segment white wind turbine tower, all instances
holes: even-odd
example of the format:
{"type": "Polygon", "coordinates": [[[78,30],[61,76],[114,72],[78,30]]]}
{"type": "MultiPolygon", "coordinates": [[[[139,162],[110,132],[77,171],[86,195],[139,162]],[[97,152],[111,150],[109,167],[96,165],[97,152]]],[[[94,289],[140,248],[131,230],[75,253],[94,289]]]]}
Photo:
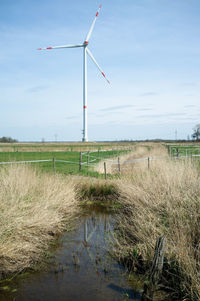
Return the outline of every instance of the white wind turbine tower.
{"type": "Polygon", "coordinates": [[[70,45],[56,46],[44,48],[38,48],[38,50],[47,50],[54,49],[69,48],[73,48],[82,47],[83,49],[83,137],[82,141],[87,143],[88,139],[88,135],[87,118],[87,55],[89,55],[92,60],[108,83],[110,83],[105,74],[95,59],[91,52],[88,48],[89,40],[93,31],[94,27],[102,5],[100,5],[98,10],[93,21],[89,31],[84,42],[82,44],[74,45],[70,45]]]}

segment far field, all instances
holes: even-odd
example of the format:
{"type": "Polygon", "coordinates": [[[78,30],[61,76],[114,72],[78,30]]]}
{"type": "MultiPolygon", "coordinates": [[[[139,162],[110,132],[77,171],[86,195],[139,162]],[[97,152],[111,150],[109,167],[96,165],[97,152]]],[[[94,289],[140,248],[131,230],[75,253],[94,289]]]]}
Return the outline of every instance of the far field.
{"type": "Polygon", "coordinates": [[[42,171],[51,172],[55,172],[65,174],[78,174],[94,176],[98,176],[97,172],[93,171],[92,166],[98,163],[103,160],[119,156],[126,153],[134,147],[132,145],[116,144],[103,144],[89,143],[85,145],[81,144],[54,144],[42,143],[40,144],[36,143],[34,144],[0,144],[0,162],[34,161],[37,160],[52,160],[48,162],[39,162],[29,163],[34,166],[39,167],[42,171]],[[80,172],[80,155],[82,163],[81,170],[80,172]],[[58,160],[64,161],[60,163],[58,160]]]}
{"type": "MultiPolygon", "coordinates": [[[[45,172],[55,172],[63,174],[76,174],[93,176],[98,177],[103,177],[94,170],[93,166],[105,160],[109,160],[111,158],[115,158],[134,151],[137,147],[142,147],[149,152],[152,148],[153,143],[144,143],[124,142],[118,143],[114,142],[112,143],[38,143],[0,143],[0,162],[34,161],[37,160],[49,160],[49,162],[35,162],[30,164],[45,172]],[[80,155],[81,157],[82,165],[80,171],[80,155]]],[[[173,157],[190,156],[195,156],[200,154],[200,145],[193,143],[187,144],[183,143],[171,144],[166,144],[162,143],[168,150],[168,154],[173,157]]],[[[143,153],[139,153],[137,158],[143,158],[143,153]]],[[[159,143],[154,143],[154,147],[156,144],[160,145],[159,143]]]]}

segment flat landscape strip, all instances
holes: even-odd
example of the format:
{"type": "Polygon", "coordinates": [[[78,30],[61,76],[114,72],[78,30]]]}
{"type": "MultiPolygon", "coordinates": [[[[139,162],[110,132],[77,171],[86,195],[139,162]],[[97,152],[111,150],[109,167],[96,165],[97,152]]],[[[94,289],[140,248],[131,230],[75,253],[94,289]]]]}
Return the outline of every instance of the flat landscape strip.
{"type": "MultiPolygon", "coordinates": [[[[0,161],[0,165],[13,164],[28,163],[45,162],[50,162],[53,160],[51,159],[48,159],[44,160],[37,160],[19,161],[1,162],[0,161]]],[[[123,164],[125,164],[137,162],[145,161],[149,159],[150,160],[157,160],[165,158],[163,157],[157,157],[151,158],[145,157],[147,158],[141,158],[130,160],[125,161],[123,164]]],[[[72,164],[79,164],[79,162],[76,162],[64,160],[55,159],[55,162],[60,162],[72,164]]],[[[114,164],[115,160],[110,160],[105,158],[106,160],[106,162],[114,162],[112,163],[108,163],[108,165],[116,165],[119,163],[115,163],[114,164]]],[[[171,159],[177,159],[186,158],[189,156],[181,156],[177,157],[173,156],[175,157],[171,157],[171,159]]],[[[91,162],[89,163],[85,162],[82,163],[82,165],[91,165],[90,163],[96,161],[97,159],[98,158],[89,161],[91,162]]],[[[200,157],[200,155],[197,155],[193,154],[195,155],[191,155],[191,157],[200,157]]]]}
{"type": "MultiPolygon", "coordinates": [[[[59,160],[55,159],[55,162],[60,162],[72,164],[76,164],[79,165],[79,162],[68,161],[64,160],[59,160]]],[[[83,163],[81,164],[83,165],[85,163],[87,163],[85,162],[83,163]]],[[[50,161],[52,161],[51,159],[50,161]]]]}
{"type": "Polygon", "coordinates": [[[13,164],[17,164],[28,163],[43,162],[51,162],[52,160],[53,159],[50,159],[46,160],[37,160],[23,161],[19,161],[5,162],[0,162],[0,165],[13,164]]]}

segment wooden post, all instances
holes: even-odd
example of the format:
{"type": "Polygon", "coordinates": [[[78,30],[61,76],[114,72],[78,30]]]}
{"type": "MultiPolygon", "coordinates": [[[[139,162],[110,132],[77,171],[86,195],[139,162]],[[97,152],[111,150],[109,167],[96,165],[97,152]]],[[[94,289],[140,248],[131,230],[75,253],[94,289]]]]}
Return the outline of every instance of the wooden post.
{"type": "Polygon", "coordinates": [[[88,175],[89,163],[89,158],[90,152],[88,150],[87,157],[87,173],[88,175]]]}
{"type": "Polygon", "coordinates": [[[87,157],[87,166],[89,166],[89,158],[90,152],[88,150],[87,157]]]}
{"type": "Polygon", "coordinates": [[[82,152],[80,152],[79,166],[79,171],[83,170],[82,169],[82,152]]]}
{"type": "Polygon", "coordinates": [[[153,301],[153,297],[154,293],[156,290],[162,274],[163,265],[165,246],[165,237],[159,237],[156,242],[154,257],[153,262],[149,276],[148,281],[144,286],[144,289],[142,297],[142,301],[153,301]]]}
{"type": "Polygon", "coordinates": [[[105,181],[107,178],[106,166],[106,162],[104,162],[104,171],[105,181]]]}
{"type": "Polygon", "coordinates": [[[100,149],[98,149],[98,160],[100,160],[100,149]]]}
{"type": "Polygon", "coordinates": [[[150,158],[148,156],[148,171],[150,168],[150,158]]]}
{"type": "Polygon", "coordinates": [[[53,170],[55,174],[56,172],[56,167],[55,158],[52,159],[53,165],[53,170]]]}
{"type": "Polygon", "coordinates": [[[169,156],[170,154],[170,147],[171,146],[167,145],[168,153],[169,156]]]}
{"type": "Polygon", "coordinates": [[[121,170],[120,165],[120,158],[118,156],[118,168],[119,174],[121,170]]]}
{"type": "Polygon", "coordinates": [[[178,158],[179,154],[179,150],[180,149],[176,148],[176,155],[178,158]]]}

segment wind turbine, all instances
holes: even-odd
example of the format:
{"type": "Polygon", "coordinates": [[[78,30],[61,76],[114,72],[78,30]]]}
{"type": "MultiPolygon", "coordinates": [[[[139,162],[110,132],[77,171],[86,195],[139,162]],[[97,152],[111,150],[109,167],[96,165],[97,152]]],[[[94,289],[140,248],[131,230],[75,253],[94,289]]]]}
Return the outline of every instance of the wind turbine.
{"type": "Polygon", "coordinates": [[[85,40],[82,44],[74,45],[70,45],[56,46],[44,48],[38,48],[38,50],[49,50],[53,49],[70,48],[75,48],[82,47],[83,49],[83,137],[82,141],[87,143],[88,139],[88,135],[87,116],[87,56],[88,54],[101,73],[102,75],[107,81],[110,84],[109,80],[107,79],[105,74],[99,65],[91,52],[88,48],[89,40],[93,31],[94,27],[102,5],[100,5],[98,10],[93,21],[85,40]]]}

